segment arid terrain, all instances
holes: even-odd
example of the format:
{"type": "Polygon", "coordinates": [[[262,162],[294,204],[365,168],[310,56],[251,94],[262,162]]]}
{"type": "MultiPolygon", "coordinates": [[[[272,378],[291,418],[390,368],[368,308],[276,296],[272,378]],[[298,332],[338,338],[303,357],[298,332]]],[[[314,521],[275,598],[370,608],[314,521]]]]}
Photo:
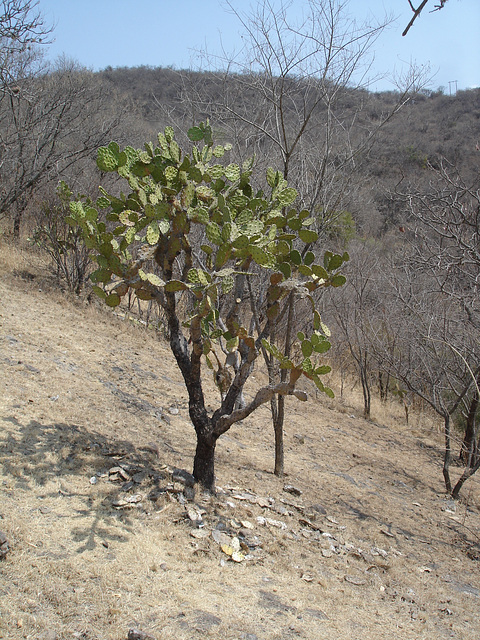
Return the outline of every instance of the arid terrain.
{"type": "MultiPolygon", "coordinates": [[[[286,427],[286,478],[273,476],[273,436],[268,405],[222,436],[217,447],[217,496],[189,495],[176,468],[191,471],[195,441],[187,410],[186,392],[169,350],[161,336],[114,315],[98,305],[74,299],[49,286],[43,261],[3,243],[0,250],[0,527],[10,548],[0,563],[0,638],[43,640],[126,640],[129,629],[137,628],[157,640],[212,638],[227,640],[381,640],[477,640],[480,636],[480,476],[465,484],[461,501],[454,503],[445,495],[442,474],[442,432],[430,415],[412,412],[408,427],[401,406],[373,406],[372,421],[362,420],[358,390],[346,387],[343,398],[332,401],[313,395],[306,404],[289,399],[286,427]]],[[[212,407],[218,402],[218,391],[210,384],[212,407]]],[[[245,394],[253,394],[254,379],[245,394]]]]}

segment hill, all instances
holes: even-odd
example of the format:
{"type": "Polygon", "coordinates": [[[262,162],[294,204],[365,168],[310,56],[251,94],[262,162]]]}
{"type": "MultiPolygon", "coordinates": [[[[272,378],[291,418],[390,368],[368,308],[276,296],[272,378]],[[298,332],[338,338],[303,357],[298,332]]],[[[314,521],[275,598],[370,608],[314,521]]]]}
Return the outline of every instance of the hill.
{"type": "MultiPolygon", "coordinates": [[[[373,422],[360,419],[352,393],[348,404],[311,397],[307,404],[288,403],[286,467],[288,476],[282,480],[273,476],[273,440],[268,407],[261,409],[220,439],[217,449],[217,496],[192,495],[184,485],[194,457],[194,433],[188,418],[185,391],[169,350],[158,336],[79,299],[69,299],[50,289],[42,258],[3,243],[0,253],[0,357],[2,362],[0,460],[0,527],[11,548],[0,562],[0,638],[124,640],[130,628],[138,628],[159,640],[221,637],[227,640],[345,639],[478,639],[480,495],[480,480],[474,476],[459,504],[446,499],[441,475],[442,435],[427,414],[416,414],[407,427],[394,404],[389,415],[377,406],[373,422]]],[[[208,387],[214,403],[215,387],[208,387]]]]}
{"type": "MultiPolygon", "coordinates": [[[[361,236],[379,235],[403,221],[402,212],[397,210],[389,196],[401,182],[404,189],[413,182],[421,191],[429,188],[430,179],[427,164],[438,167],[443,159],[455,165],[468,183],[478,177],[480,89],[461,91],[449,96],[441,90],[424,90],[402,97],[399,91],[371,92],[362,89],[345,87],[337,91],[328,107],[320,101],[304,134],[306,147],[319,167],[324,160],[332,165],[332,186],[325,177],[323,188],[334,192],[333,202],[343,189],[343,204],[351,213],[361,236]],[[364,138],[368,138],[386,118],[386,123],[380,127],[370,143],[341,171],[342,160],[350,147],[360,149],[364,138]],[[324,132],[330,119],[337,123],[331,127],[329,144],[324,139],[324,132]],[[402,101],[406,102],[391,119],[387,117],[402,101]],[[345,186],[341,180],[342,171],[346,171],[345,186]]],[[[273,166],[282,167],[282,157],[275,145],[269,144],[269,136],[247,127],[238,117],[232,118],[231,113],[243,114],[247,119],[252,112],[256,118],[272,118],[270,103],[263,104],[253,80],[247,77],[142,66],[134,68],[109,68],[96,74],[108,93],[120,95],[132,103],[133,112],[137,114],[135,131],[125,131],[125,137],[133,144],[143,145],[142,135],[154,139],[158,131],[171,124],[184,131],[195,122],[211,118],[213,126],[221,133],[226,126],[229,136],[239,135],[240,141],[234,152],[255,155],[259,164],[266,160],[273,166]],[[226,110],[219,107],[226,100],[229,104],[226,110]],[[251,141],[258,138],[257,147],[251,141]]],[[[286,128],[295,137],[305,98],[300,79],[291,78],[292,88],[284,90],[289,102],[284,114],[286,128]]],[[[302,151],[293,163],[303,164],[306,151],[302,151]]],[[[315,102],[318,98],[310,86],[308,90],[309,100],[315,102]]],[[[298,186],[301,194],[308,188],[302,180],[298,186]]]]}
{"type": "MultiPolygon", "coordinates": [[[[292,145],[289,154],[289,184],[298,189],[305,207],[328,220],[344,210],[352,216],[358,236],[378,236],[404,222],[400,205],[392,203],[391,193],[401,181],[403,189],[413,182],[422,190],[428,189],[430,178],[427,165],[438,166],[443,158],[454,164],[468,182],[478,175],[480,89],[462,91],[449,97],[440,91],[423,91],[401,97],[399,92],[372,93],[362,89],[341,87],[330,96],[328,82],[318,86],[310,78],[307,89],[302,78],[285,78],[282,134],[279,139],[271,94],[262,101],[254,76],[144,67],[108,69],[95,73],[73,66],[31,81],[39,103],[48,106],[56,101],[54,89],[63,96],[62,82],[67,83],[70,114],[62,116],[56,112],[50,114],[50,125],[61,133],[62,145],[43,145],[45,122],[11,112],[6,101],[1,114],[5,136],[10,140],[5,166],[22,168],[21,172],[5,171],[1,218],[19,235],[20,219],[35,218],[42,203],[55,201],[55,189],[60,178],[80,192],[98,196],[98,177],[92,177],[93,156],[97,148],[114,139],[120,144],[141,147],[167,125],[173,125],[178,133],[186,131],[193,123],[210,118],[217,138],[234,144],[233,156],[238,162],[255,155],[260,174],[267,165],[284,170],[285,144],[292,145]],[[401,102],[406,104],[391,118],[387,117],[401,102]],[[24,134],[31,142],[26,147],[18,144],[24,134]],[[308,112],[308,126],[302,127],[302,114],[308,112]],[[292,144],[301,128],[301,142],[292,144]],[[269,125],[264,132],[262,122],[269,125]]],[[[25,109],[30,104],[26,96],[25,109]]]]}

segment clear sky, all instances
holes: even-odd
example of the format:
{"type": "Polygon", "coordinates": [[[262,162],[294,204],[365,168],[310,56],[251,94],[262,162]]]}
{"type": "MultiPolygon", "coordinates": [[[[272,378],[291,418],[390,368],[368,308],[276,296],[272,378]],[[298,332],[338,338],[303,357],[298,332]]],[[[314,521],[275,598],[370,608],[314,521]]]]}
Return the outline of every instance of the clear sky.
{"type": "MultiPolygon", "coordinates": [[[[55,23],[54,43],[49,46],[48,57],[53,60],[62,53],[86,66],[98,70],[110,66],[171,66],[178,69],[198,67],[195,51],[207,45],[210,51],[220,51],[220,40],[226,49],[241,47],[240,31],[241,27],[237,19],[225,9],[221,0],[40,0],[40,7],[47,19],[55,23]]],[[[449,0],[441,11],[429,13],[440,0],[431,0],[406,37],[400,35],[413,15],[407,0],[349,0],[349,12],[359,21],[371,19],[372,15],[381,19],[385,14],[397,16],[397,20],[375,43],[374,52],[375,56],[374,69],[376,73],[391,74],[394,69],[399,72],[411,62],[430,66],[432,78],[428,86],[433,89],[443,86],[447,92],[480,86],[480,0],[449,0]]],[[[370,88],[377,90],[394,88],[387,80],[382,80],[370,88]]],[[[238,0],[235,5],[248,8],[249,2],[238,0]]],[[[293,7],[302,5],[301,0],[293,0],[293,7]]],[[[412,0],[415,7],[422,0],[412,0]]]]}

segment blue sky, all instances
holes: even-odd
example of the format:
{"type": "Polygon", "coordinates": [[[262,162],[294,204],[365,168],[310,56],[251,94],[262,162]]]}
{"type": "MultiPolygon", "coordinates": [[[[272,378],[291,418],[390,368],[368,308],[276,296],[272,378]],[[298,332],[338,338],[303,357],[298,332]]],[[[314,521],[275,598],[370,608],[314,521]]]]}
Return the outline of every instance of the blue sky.
{"type": "MultiPolygon", "coordinates": [[[[48,57],[53,60],[62,53],[95,70],[107,67],[148,65],[153,66],[172,66],[176,68],[198,68],[195,51],[208,44],[209,51],[220,51],[220,40],[227,50],[241,46],[239,21],[225,9],[222,0],[40,0],[40,7],[47,19],[55,23],[54,43],[49,46],[48,57]]],[[[374,70],[376,74],[391,74],[394,69],[399,72],[412,62],[421,65],[429,65],[433,77],[429,84],[432,89],[443,86],[446,92],[480,86],[480,0],[449,0],[442,10],[430,13],[439,0],[431,0],[406,37],[400,35],[412,16],[407,0],[349,0],[349,12],[359,21],[371,19],[372,15],[380,19],[386,14],[394,14],[398,19],[377,41],[374,48],[375,59],[374,70]]],[[[371,87],[376,90],[385,90],[394,87],[385,78],[371,87]]],[[[235,5],[246,8],[249,3],[238,0],[235,5]]],[[[301,0],[293,0],[293,7],[302,5],[301,0]]],[[[420,4],[420,0],[414,0],[414,5],[420,4]]]]}

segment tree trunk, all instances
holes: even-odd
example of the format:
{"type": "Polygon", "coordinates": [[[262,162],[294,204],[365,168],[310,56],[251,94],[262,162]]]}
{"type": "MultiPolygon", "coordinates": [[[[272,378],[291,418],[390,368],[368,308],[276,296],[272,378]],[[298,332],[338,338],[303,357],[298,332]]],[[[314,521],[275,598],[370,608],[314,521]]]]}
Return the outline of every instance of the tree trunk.
{"type": "Polygon", "coordinates": [[[383,403],[386,403],[388,398],[389,375],[384,373],[383,371],[378,371],[378,378],[380,398],[383,403]]]}
{"type": "Polygon", "coordinates": [[[448,414],[444,416],[445,442],[444,462],[443,469],[443,473],[445,484],[446,490],[450,495],[452,492],[452,487],[450,475],[449,470],[451,459],[451,444],[450,421],[450,415],[448,414]]]}
{"type": "Polygon", "coordinates": [[[216,439],[211,435],[205,435],[197,432],[197,443],[194,461],[193,475],[196,481],[200,483],[204,489],[212,493],[215,491],[215,457],[216,439]]]}
{"type": "Polygon", "coordinates": [[[284,477],[284,416],[285,397],[280,395],[277,402],[277,412],[273,421],[275,440],[275,455],[274,474],[278,477],[284,477]]]}
{"type": "MultiPolygon", "coordinates": [[[[189,398],[189,414],[197,436],[197,443],[194,461],[193,475],[196,481],[200,483],[205,490],[214,493],[215,489],[215,471],[214,466],[216,441],[218,437],[213,434],[213,423],[206,410],[201,381],[201,366],[200,359],[203,351],[202,347],[200,325],[198,318],[191,321],[191,341],[193,345],[190,353],[188,343],[182,331],[176,308],[176,294],[172,292],[165,292],[166,304],[165,308],[170,334],[170,346],[184,379],[189,398]]],[[[171,265],[163,269],[165,275],[170,281],[173,272],[171,265]]],[[[172,263],[175,257],[173,253],[172,263]]]]}
{"type": "Polygon", "coordinates": [[[13,225],[13,236],[15,239],[19,239],[20,235],[20,230],[23,211],[22,211],[18,209],[17,210],[14,216],[13,225]]]}
{"type": "MultiPolygon", "coordinates": [[[[277,407],[276,415],[272,414],[275,438],[275,455],[274,474],[279,477],[284,477],[284,430],[285,408],[285,397],[279,394],[276,407],[277,407]]],[[[294,321],[295,307],[295,297],[293,292],[289,295],[288,304],[288,313],[285,340],[285,345],[284,352],[286,357],[290,357],[292,342],[292,337],[294,321]]],[[[288,369],[281,369],[280,378],[283,383],[287,380],[288,369]]]]}
{"type": "Polygon", "coordinates": [[[366,361],[365,363],[360,362],[360,376],[361,380],[364,403],[364,418],[369,420],[371,412],[371,396],[370,387],[368,379],[368,374],[366,361]]]}
{"type": "Polygon", "coordinates": [[[476,415],[479,404],[479,395],[477,391],[475,391],[469,406],[464,437],[461,448],[460,454],[460,458],[467,466],[471,467],[475,466],[478,460],[479,456],[477,437],[476,420],[476,415]]]}
{"type": "Polygon", "coordinates": [[[460,490],[465,482],[472,476],[477,472],[480,467],[480,458],[474,466],[470,466],[465,469],[462,475],[451,492],[452,498],[457,499],[459,495],[460,490]]]}

